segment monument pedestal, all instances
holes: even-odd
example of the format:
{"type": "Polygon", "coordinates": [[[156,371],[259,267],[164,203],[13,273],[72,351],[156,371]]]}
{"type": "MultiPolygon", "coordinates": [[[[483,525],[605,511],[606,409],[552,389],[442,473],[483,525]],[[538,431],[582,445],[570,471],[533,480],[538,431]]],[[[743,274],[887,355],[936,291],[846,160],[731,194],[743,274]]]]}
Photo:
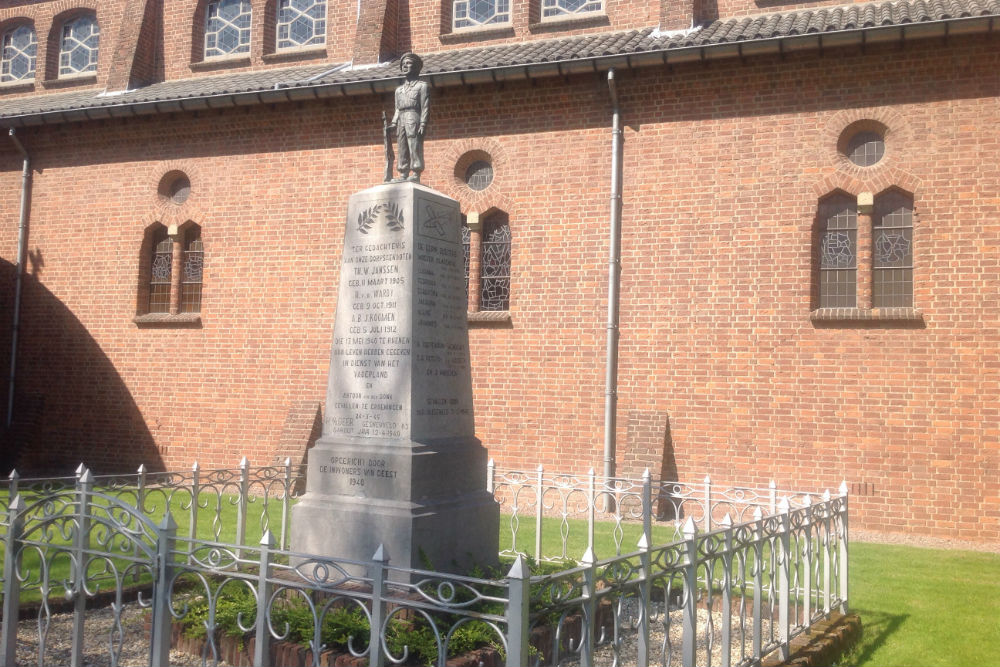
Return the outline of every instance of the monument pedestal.
{"type": "Polygon", "coordinates": [[[306,494],[293,510],[292,548],[299,551],[367,562],[382,543],[394,566],[462,572],[474,565],[486,566],[497,562],[499,519],[498,506],[486,489],[486,451],[475,437],[467,327],[464,259],[457,202],[417,183],[384,184],[353,195],[349,204],[322,437],[309,453],[306,494]]]}

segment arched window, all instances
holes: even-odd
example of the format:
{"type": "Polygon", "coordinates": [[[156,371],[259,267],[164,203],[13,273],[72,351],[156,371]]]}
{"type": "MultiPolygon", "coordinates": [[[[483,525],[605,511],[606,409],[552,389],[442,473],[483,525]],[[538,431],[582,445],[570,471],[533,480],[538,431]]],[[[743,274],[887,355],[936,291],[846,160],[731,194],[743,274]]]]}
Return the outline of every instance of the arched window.
{"type": "Polygon", "coordinates": [[[204,51],[204,58],[242,54],[250,52],[251,28],[251,0],[212,0],[207,4],[205,16],[204,51]]]}
{"type": "Polygon", "coordinates": [[[100,32],[96,16],[92,14],[84,14],[68,21],[63,26],[60,44],[59,61],[59,76],[68,76],[93,72],[97,71],[100,32]]]}
{"type": "Polygon", "coordinates": [[[168,236],[167,228],[160,225],[153,230],[151,272],[149,283],[149,299],[147,313],[169,313],[172,275],[173,240],[168,236]]]}
{"type": "Polygon", "coordinates": [[[542,19],[555,19],[565,17],[570,17],[595,12],[599,12],[603,11],[603,0],[542,0],[542,19]]]}
{"type": "Polygon", "coordinates": [[[184,243],[181,285],[180,312],[185,313],[200,312],[204,257],[200,226],[191,225],[184,230],[184,243]]]}
{"type": "Polygon", "coordinates": [[[37,37],[34,29],[31,25],[22,24],[10,30],[3,35],[2,42],[2,65],[0,65],[0,82],[24,81],[34,79],[36,69],[37,47],[37,37]]]}
{"type": "Polygon", "coordinates": [[[326,40],[326,22],[327,0],[278,0],[278,7],[276,45],[277,49],[287,49],[324,44],[326,40]]]}
{"type": "Polygon", "coordinates": [[[819,231],[819,308],[855,308],[857,304],[857,208],[856,199],[843,193],[838,193],[828,197],[820,202],[818,217],[819,231]]]}
{"type": "Polygon", "coordinates": [[[511,261],[511,232],[507,215],[498,211],[483,222],[481,277],[481,292],[479,308],[484,311],[504,311],[509,310],[511,261]]]}
{"type": "Polygon", "coordinates": [[[511,20],[510,0],[454,0],[453,9],[453,28],[457,29],[496,26],[509,24],[511,20]]]}
{"type": "Polygon", "coordinates": [[[912,242],[913,220],[913,202],[910,196],[898,190],[891,190],[875,198],[872,221],[872,307],[877,308],[900,307],[909,308],[913,306],[913,251],[912,242]]]}

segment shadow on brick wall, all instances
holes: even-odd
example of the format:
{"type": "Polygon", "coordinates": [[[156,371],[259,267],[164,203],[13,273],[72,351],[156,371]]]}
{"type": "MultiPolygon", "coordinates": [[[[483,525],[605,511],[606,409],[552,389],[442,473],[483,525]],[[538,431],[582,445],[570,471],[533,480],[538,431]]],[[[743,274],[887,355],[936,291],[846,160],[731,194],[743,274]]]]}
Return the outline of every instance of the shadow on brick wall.
{"type": "Polygon", "coordinates": [[[81,461],[96,472],[134,472],[141,462],[151,470],[162,469],[163,464],[153,438],[128,388],[108,357],[87,329],[68,308],[36,278],[44,265],[41,254],[33,252],[23,281],[21,315],[11,427],[6,427],[9,386],[15,270],[11,262],[0,260],[0,369],[2,373],[1,402],[3,418],[0,422],[0,472],[6,474],[15,466],[22,476],[71,472],[81,461]]]}

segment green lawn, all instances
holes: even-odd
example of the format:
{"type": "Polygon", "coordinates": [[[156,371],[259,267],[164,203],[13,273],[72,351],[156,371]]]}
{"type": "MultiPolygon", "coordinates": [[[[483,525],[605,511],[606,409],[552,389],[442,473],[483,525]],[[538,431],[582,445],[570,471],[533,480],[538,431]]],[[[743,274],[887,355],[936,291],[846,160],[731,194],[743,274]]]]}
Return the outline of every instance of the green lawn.
{"type": "Polygon", "coordinates": [[[850,601],[852,610],[862,616],[863,632],[861,641],[840,663],[846,667],[925,667],[938,666],[963,667],[987,667],[1000,665],[1000,554],[920,548],[854,542],[850,552],[850,601]]]}

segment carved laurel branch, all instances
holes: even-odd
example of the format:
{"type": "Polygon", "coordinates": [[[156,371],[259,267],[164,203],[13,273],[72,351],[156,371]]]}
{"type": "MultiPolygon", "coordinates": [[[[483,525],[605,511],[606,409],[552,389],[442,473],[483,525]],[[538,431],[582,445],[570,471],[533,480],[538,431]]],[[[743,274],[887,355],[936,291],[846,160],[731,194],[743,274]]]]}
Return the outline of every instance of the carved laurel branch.
{"type": "Polygon", "coordinates": [[[388,227],[393,231],[402,231],[404,228],[404,219],[402,211],[398,205],[392,202],[389,202],[382,205],[384,211],[386,215],[388,227]]]}
{"type": "Polygon", "coordinates": [[[358,217],[358,231],[366,235],[382,213],[383,214],[388,228],[393,231],[402,231],[405,227],[405,222],[402,210],[397,203],[389,202],[376,204],[361,212],[358,217]]]}
{"type": "Polygon", "coordinates": [[[358,217],[358,230],[360,233],[367,234],[369,230],[374,223],[378,215],[382,208],[382,204],[376,204],[360,213],[358,217]]]}

